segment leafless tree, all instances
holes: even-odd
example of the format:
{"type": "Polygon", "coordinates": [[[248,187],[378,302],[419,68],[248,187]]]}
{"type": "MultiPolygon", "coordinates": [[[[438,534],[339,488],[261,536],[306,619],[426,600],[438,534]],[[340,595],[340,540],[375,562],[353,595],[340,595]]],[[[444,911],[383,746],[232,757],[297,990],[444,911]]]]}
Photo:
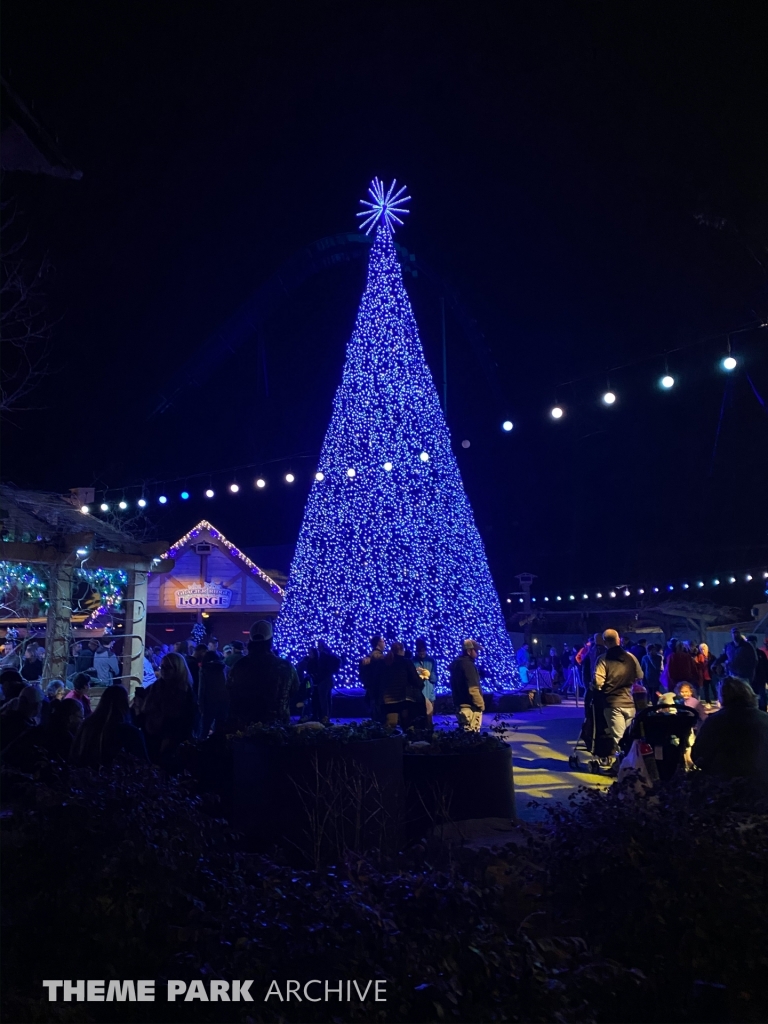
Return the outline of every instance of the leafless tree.
{"type": "Polygon", "coordinates": [[[2,372],[0,379],[0,413],[28,411],[27,399],[51,371],[50,360],[53,322],[49,319],[44,284],[53,268],[47,255],[39,261],[31,261],[25,255],[27,235],[19,232],[18,215],[14,200],[10,199],[0,203],[0,232],[2,240],[2,251],[0,255],[0,335],[3,345],[2,372]]]}

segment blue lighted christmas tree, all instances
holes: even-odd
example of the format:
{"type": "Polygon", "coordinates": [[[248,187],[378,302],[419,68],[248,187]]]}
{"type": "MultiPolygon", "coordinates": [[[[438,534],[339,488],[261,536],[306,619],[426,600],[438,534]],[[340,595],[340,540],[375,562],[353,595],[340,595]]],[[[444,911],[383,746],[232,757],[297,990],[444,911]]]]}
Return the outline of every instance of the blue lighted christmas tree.
{"type": "Polygon", "coordinates": [[[423,351],[391,234],[407,199],[394,183],[388,190],[375,178],[363,214],[363,227],[376,232],[369,260],[367,283],[348,348],[342,377],[306,510],[275,634],[275,647],[289,658],[303,657],[316,640],[323,640],[337,653],[346,655],[342,676],[346,684],[357,683],[357,662],[369,649],[369,637],[378,631],[389,642],[398,640],[412,649],[421,635],[441,664],[440,683],[447,684],[446,665],[460,653],[462,640],[472,637],[483,645],[482,662],[490,676],[484,685],[500,690],[519,684],[514,655],[484,551],[461,480],[439,399],[423,351]]]}

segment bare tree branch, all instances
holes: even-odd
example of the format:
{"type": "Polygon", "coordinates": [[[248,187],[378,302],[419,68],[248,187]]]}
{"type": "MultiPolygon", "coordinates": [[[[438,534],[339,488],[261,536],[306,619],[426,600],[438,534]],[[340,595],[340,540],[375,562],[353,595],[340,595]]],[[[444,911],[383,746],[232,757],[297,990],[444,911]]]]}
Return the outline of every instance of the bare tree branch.
{"type": "Polygon", "coordinates": [[[0,334],[3,344],[2,375],[0,379],[0,412],[29,411],[22,403],[52,371],[50,364],[52,329],[55,323],[49,320],[45,291],[45,280],[52,272],[52,265],[47,254],[38,262],[33,262],[23,256],[28,237],[24,234],[14,240],[8,240],[8,232],[17,224],[18,216],[14,200],[0,202],[0,234],[2,238],[2,252],[0,256],[0,334]]]}

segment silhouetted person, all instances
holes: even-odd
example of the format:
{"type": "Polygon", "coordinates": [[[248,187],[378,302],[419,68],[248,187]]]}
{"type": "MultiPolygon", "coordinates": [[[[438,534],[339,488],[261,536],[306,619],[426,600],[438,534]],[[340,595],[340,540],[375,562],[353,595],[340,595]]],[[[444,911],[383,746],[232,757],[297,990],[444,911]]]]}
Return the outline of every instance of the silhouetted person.
{"type": "Polygon", "coordinates": [[[84,672],[76,675],[72,681],[73,689],[67,693],[64,699],[74,699],[79,701],[82,705],[85,719],[91,715],[91,706],[89,694],[92,677],[84,672]]]}
{"type": "Polygon", "coordinates": [[[248,654],[234,665],[227,681],[230,703],[230,724],[235,729],[241,729],[252,723],[259,722],[265,724],[277,723],[286,724],[290,723],[290,692],[298,687],[298,677],[295,668],[287,661],[276,656],[272,651],[272,624],[266,620],[260,620],[251,627],[248,654]]]}
{"type": "Polygon", "coordinates": [[[692,750],[692,760],[702,771],[724,778],[748,778],[768,787],[768,715],[759,709],[756,695],[748,683],[736,677],[726,677],[721,688],[722,710],[709,714],[702,724],[692,750]]]}
{"type": "Polygon", "coordinates": [[[4,704],[0,713],[0,746],[4,749],[18,737],[27,730],[37,726],[40,707],[42,700],[42,692],[34,685],[25,685],[16,697],[4,704]]]}
{"type": "MultiPolygon", "coordinates": [[[[177,653],[163,655],[159,668],[159,676],[156,682],[146,690],[142,708],[138,721],[144,734],[150,758],[154,763],[162,764],[172,757],[180,744],[192,739],[197,713],[197,703],[193,694],[189,669],[183,656],[177,653]]],[[[213,657],[218,660],[218,654],[213,657]]]]}
{"type": "Polygon", "coordinates": [[[423,693],[423,682],[420,678],[412,661],[405,657],[405,648],[400,642],[393,642],[388,653],[384,656],[381,674],[382,698],[386,725],[391,726],[399,725],[406,730],[414,718],[425,713],[423,693]]]}
{"type": "Polygon", "coordinates": [[[207,651],[203,657],[200,672],[199,699],[200,717],[201,722],[199,735],[200,739],[207,739],[212,726],[216,732],[223,731],[227,720],[229,705],[229,699],[226,683],[225,666],[217,652],[207,651]]]}
{"type": "Polygon", "coordinates": [[[26,684],[18,669],[10,668],[6,668],[0,674],[0,687],[2,690],[2,698],[3,704],[17,697],[26,684]]]}
{"type": "Polygon", "coordinates": [[[385,645],[384,638],[379,634],[374,634],[370,640],[371,652],[359,662],[359,678],[365,690],[367,703],[372,718],[377,721],[381,721],[383,716],[383,703],[381,678],[385,645]]]}
{"type": "Polygon", "coordinates": [[[479,732],[482,722],[482,715],[485,709],[484,700],[481,689],[481,676],[476,664],[480,646],[472,639],[468,639],[463,642],[463,654],[450,665],[450,685],[457,714],[458,724],[463,731],[479,732]]]}
{"type": "Polygon", "coordinates": [[[333,678],[341,666],[341,661],[330,649],[324,641],[320,640],[317,644],[317,650],[318,654],[313,677],[314,684],[312,698],[313,719],[325,723],[329,722],[331,707],[331,695],[334,682],[333,678]]]}
{"type": "Polygon", "coordinates": [[[54,700],[44,722],[21,733],[3,752],[3,763],[17,767],[24,771],[32,771],[41,760],[55,760],[65,762],[70,758],[72,744],[80,726],[83,722],[83,706],[77,701],[54,700]]]}
{"type": "Polygon", "coordinates": [[[71,761],[78,766],[97,768],[110,765],[118,755],[130,755],[147,762],[147,753],[141,731],[129,723],[129,698],[125,688],[120,684],[109,686],[103,693],[96,709],[81,725],[72,744],[71,761]]]}

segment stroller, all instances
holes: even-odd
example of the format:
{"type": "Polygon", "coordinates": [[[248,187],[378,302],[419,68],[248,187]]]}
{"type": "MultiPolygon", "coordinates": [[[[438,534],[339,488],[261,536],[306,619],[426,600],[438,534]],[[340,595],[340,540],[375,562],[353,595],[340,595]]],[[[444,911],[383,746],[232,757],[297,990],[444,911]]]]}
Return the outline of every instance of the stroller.
{"type": "Polygon", "coordinates": [[[685,754],[689,747],[691,735],[698,721],[698,717],[692,709],[677,704],[671,711],[663,711],[658,708],[649,707],[637,714],[622,740],[621,746],[624,753],[628,752],[634,740],[644,740],[653,748],[659,779],[663,781],[670,779],[684,762],[685,754]]]}
{"type": "Polygon", "coordinates": [[[586,690],[584,704],[585,716],[573,752],[568,759],[570,768],[577,771],[586,768],[594,774],[602,774],[598,760],[610,757],[613,751],[613,740],[608,732],[604,717],[605,699],[600,692],[591,688],[586,690]],[[582,764],[579,755],[580,745],[583,752],[587,754],[586,765],[582,764]]]}

